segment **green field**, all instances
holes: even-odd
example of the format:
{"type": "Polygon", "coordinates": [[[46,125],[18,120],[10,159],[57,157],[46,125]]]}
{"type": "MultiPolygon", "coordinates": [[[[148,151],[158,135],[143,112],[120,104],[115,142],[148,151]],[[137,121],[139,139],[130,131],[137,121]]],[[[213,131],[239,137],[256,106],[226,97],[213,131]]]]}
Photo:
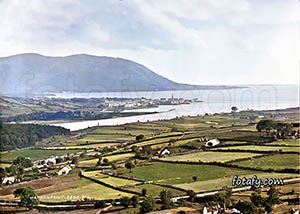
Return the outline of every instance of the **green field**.
{"type": "Polygon", "coordinates": [[[118,154],[114,155],[104,156],[103,159],[106,158],[110,161],[108,162],[114,162],[122,160],[124,160],[124,161],[130,158],[133,158],[135,155],[135,153],[126,153],[122,154],[118,154]]]}
{"type": "Polygon", "coordinates": [[[27,148],[25,149],[20,149],[7,152],[2,152],[0,153],[1,157],[1,161],[12,161],[18,157],[19,156],[30,157],[33,161],[47,158],[51,156],[59,156],[63,155],[76,153],[84,150],[40,150],[27,148]]]}
{"type": "Polygon", "coordinates": [[[241,153],[235,152],[198,152],[196,153],[192,153],[184,155],[172,156],[166,157],[161,159],[175,161],[177,161],[198,162],[200,161],[205,162],[215,162],[213,161],[220,162],[225,162],[237,159],[244,158],[259,156],[262,154],[249,153],[239,152],[241,153]]]}
{"type": "Polygon", "coordinates": [[[296,146],[300,146],[300,140],[298,139],[291,139],[289,140],[285,140],[277,141],[270,143],[267,144],[269,145],[281,145],[296,146]]]}
{"type": "Polygon", "coordinates": [[[48,194],[43,195],[46,197],[48,196],[51,197],[64,197],[61,199],[52,198],[43,200],[41,201],[65,201],[69,200],[73,201],[82,200],[82,198],[87,197],[93,198],[97,200],[110,199],[120,198],[123,196],[132,196],[132,194],[130,194],[123,192],[118,191],[101,185],[85,179],[81,180],[73,183],[72,188],[69,188],[62,191],[56,190],[58,191],[48,194]],[[70,196],[74,197],[76,198],[70,198],[70,196]]]}
{"type": "Polygon", "coordinates": [[[248,145],[244,146],[232,146],[228,147],[214,148],[212,150],[245,150],[262,151],[275,151],[292,152],[300,152],[300,147],[289,147],[281,146],[283,147],[277,146],[257,146],[255,145],[251,146],[248,145]]]}
{"type": "Polygon", "coordinates": [[[299,166],[300,160],[300,156],[296,154],[275,154],[277,155],[273,155],[255,159],[251,160],[236,162],[234,164],[239,166],[243,166],[256,168],[269,169],[269,168],[274,169],[278,169],[291,168],[300,169],[300,164],[299,166]]]}
{"type": "Polygon", "coordinates": [[[150,181],[154,181],[169,184],[173,184],[188,183],[193,182],[192,176],[197,176],[199,181],[219,178],[223,178],[224,176],[241,175],[252,174],[256,171],[248,170],[241,170],[222,167],[210,165],[198,165],[180,164],[172,163],[152,162],[152,164],[145,165],[136,167],[132,169],[132,173],[129,173],[127,169],[121,168],[123,169],[118,169],[118,172],[127,175],[125,176],[135,177],[150,181]]]}
{"type": "Polygon", "coordinates": [[[141,183],[136,181],[124,179],[113,177],[103,174],[101,174],[101,170],[97,170],[99,171],[95,171],[85,172],[84,175],[90,177],[97,179],[105,183],[110,184],[110,185],[119,187],[124,186],[129,186],[141,183]]]}
{"type": "Polygon", "coordinates": [[[109,146],[116,146],[120,144],[118,143],[101,143],[97,144],[83,145],[66,146],[61,146],[51,147],[47,147],[48,150],[63,149],[82,149],[82,150],[86,149],[101,148],[109,146]]]}
{"type": "MultiPolygon", "coordinates": [[[[229,177],[213,179],[202,181],[198,181],[190,183],[178,184],[174,186],[177,186],[183,188],[192,190],[198,192],[211,190],[220,189],[225,186],[232,186],[232,180],[233,176],[229,176],[229,177]]],[[[282,178],[297,177],[297,175],[295,174],[272,173],[263,173],[259,172],[261,173],[249,174],[245,176],[246,178],[252,178],[253,175],[255,175],[259,178],[282,178]]],[[[244,177],[244,176],[239,176],[239,178],[240,178],[244,177]]]]}

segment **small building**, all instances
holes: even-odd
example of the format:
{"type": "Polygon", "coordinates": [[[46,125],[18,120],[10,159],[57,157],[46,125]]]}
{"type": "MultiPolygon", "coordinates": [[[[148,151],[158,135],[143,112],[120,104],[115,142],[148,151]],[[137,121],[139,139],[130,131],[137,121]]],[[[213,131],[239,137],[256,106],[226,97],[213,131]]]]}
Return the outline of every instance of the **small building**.
{"type": "Polygon", "coordinates": [[[2,185],[6,185],[14,183],[16,181],[15,177],[11,176],[12,177],[5,177],[2,182],[2,185]]]}
{"type": "Polygon", "coordinates": [[[54,164],[52,165],[56,164],[56,159],[54,156],[53,158],[49,158],[45,160],[45,162],[47,165],[52,164],[54,164]]]}
{"type": "Polygon", "coordinates": [[[212,147],[217,145],[221,143],[220,142],[218,139],[213,139],[208,141],[207,141],[205,145],[207,147],[212,147]]]}
{"type": "Polygon", "coordinates": [[[216,214],[220,213],[219,210],[217,206],[213,206],[215,207],[204,207],[202,213],[203,214],[216,214]]]}
{"type": "Polygon", "coordinates": [[[63,167],[58,173],[58,175],[63,175],[64,174],[65,175],[69,173],[72,169],[68,164],[67,166],[63,167]]]}
{"type": "Polygon", "coordinates": [[[169,155],[172,153],[166,148],[163,149],[158,153],[163,156],[165,155],[169,155]]]}

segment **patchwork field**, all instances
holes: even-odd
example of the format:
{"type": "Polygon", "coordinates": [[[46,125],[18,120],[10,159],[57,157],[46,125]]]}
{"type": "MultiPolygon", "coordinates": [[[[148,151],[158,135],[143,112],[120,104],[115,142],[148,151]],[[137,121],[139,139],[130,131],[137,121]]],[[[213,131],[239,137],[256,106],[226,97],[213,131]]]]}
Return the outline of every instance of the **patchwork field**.
{"type": "Polygon", "coordinates": [[[216,166],[210,165],[195,165],[183,164],[169,163],[157,162],[153,162],[150,164],[142,166],[138,166],[132,169],[132,173],[129,173],[127,169],[122,168],[117,170],[118,172],[131,177],[135,177],[150,181],[154,181],[168,184],[172,184],[189,183],[193,182],[193,176],[196,176],[199,181],[207,180],[219,178],[230,177],[234,175],[243,175],[252,174],[256,171],[248,170],[244,170],[234,169],[216,166]]]}
{"type": "Polygon", "coordinates": [[[246,158],[251,157],[261,156],[261,154],[249,153],[239,152],[241,153],[235,152],[213,152],[207,151],[209,152],[200,152],[187,154],[185,155],[171,156],[163,158],[161,159],[166,160],[177,161],[196,162],[200,162],[198,161],[207,162],[215,162],[213,161],[220,162],[225,162],[234,160],[242,158],[246,158]]]}
{"type": "Polygon", "coordinates": [[[95,171],[85,172],[84,175],[89,177],[97,179],[105,183],[110,184],[110,185],[119,187],[122,186],[130,186],[135,185],[141,183],[136,181],[124,179],[113,177],[103,174],[101,174],[101,170],[98,171],[95,171]]]}
{"type": "Polygon", "coordinates": [[[277,146],[258,146],[254,145],[252,146],[247,145],[243,146],[232,146],[228,147],[214,148],[211,150],[244,150],[261,151],[274,151],[291,152],[300,152],[300,147],[294,146],[295,147],[291,147],[281,146],[283,147],[277,146]]]}
{"type": "Polygon", "coordinates": [[[59,156],[63,155],[76,153],[84,150],[71,150],[73,149],[67,150],[40,150],[27,148],[25,149],[19,149],[7,152],[1,152],[0,155],[1,161],[12,161],[18,157],[18,156],[29,157],[32,159],[30,160],[35,160],[44,159],[51,156],[59,156]]]}
{"type": "Polygon", "coordinates": [[[273,155],[255,159],[251,160],[237,162],[233,163],[235,165],[249,167],[267,169],[271,168],[272,169],[278,169],[291,168],[300,169],[300,156],[296,154],[275,154],[277,155],[273,155]]]}
{"type": "Polygon", "coordinates": [[[46,148],[50,150],[65,149],[82,149],[82,150],[86,149],[101,148],[109,146],[113,147],[112,146],[120,145],[118,144],[120,143],[101,143],[97,144],[83,145],[66,146],[49,147],[46,148]]]}
{"type": "Polygon", "coordinates": [[[43,179],[37,180],[3,189],[0,189],[0,199],[7,199],[14,200],[13,191],[17,188],[24,188],[29,186],[33,188],[38,195],[38,196],[43,196],[40,201],[54,201],[81,200],[85,197],[89,197],[94,198],[100,200],[102,199],[119,198],[123,196],[131,196],[131,194],[120,192],[110,188],[108,188],[83,178],[79,178],[75,172],[69,175],[43,179]]]}
{"type": "Polygon", "coordinates": [[[289,140],[283,140],[277,141],[270,143],[267,144],[269,145],[279,145],[294,146],[300,146],[300,140],[298,139],[291,139],[289,140]]]}
{"type": "MultiPolygon", "coordinates": [[[[231,187],[232,185],[232,181],[233,176],[228,177],[213,179],[202,181],[198,181],[190,183],[178,184],[174,186],[177,186],[183,188],[190,189],[197,192],[220,189],[225,186],[227,186],[231,187]]],[[[255,174],[258,178],[264,179],[265,178],[284,178],[297,177],[297,175],[296,174],[272,173],[263,173],[259,172],[261,173],[249,174],[244,177],[248,178],[252,178],[255,174]]],[[[241,178],[245,176],[243,175],[238,177],[241,178]]]]}
{"type": "Polygon", "coordinates": [[[123,153],[125,154],[120,154],[105,156],[102,158],[106,158],[110,161],[108,162],[114,162],[122,160],[126,161],[127,159],[132,158],[135,156],[135,153],[123,153]]]}

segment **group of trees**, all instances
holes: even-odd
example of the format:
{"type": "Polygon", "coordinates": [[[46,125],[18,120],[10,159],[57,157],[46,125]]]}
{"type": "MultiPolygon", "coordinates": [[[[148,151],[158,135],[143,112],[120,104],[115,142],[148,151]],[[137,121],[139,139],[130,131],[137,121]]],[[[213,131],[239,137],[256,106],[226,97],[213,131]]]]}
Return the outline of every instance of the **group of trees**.
{"type": "Polygon", "coordinates": [[[41,112],[36,112],[29,114],[22,114],[15,116],[9,117],[4,120],[5,122],[9,122],[16,121],[14,122],[27,121],[33,121],[31,120],[40,121],[62,120],[94,120],[107,119],[115,117],[122,117],[139,115],[146,114],[151,114],[151,112],[117,112],[119,111],[114,112],[110,112],[78,111],[67,111],[49,112],[39,111],[41,112]]]}
{"type": "MultiPolygon", "coordinates": [[[[211,196],[207,196],[203,198],[196,198],[197,202],[213,205],[219,204],[223,207],[227,207],[232,206],[234,207],[242,213],[247,214],[255,214],[264,213],[266,212],[271,214],[273,205],[280,203],[278,192],[273,186],[271,186],[267,193],[267,197],[263,197],[260,190],[259,189],[253,190],[255,191],[251,194],[250,201],[239,201],[235,205],[232,199],[232,191],[231,189],[227,187],[223,187],[223,188],[218,194],[211,196]]],[[[187,194],[190,195],[190,199],[192,202],[191,198],[194,198],[194,194],[190,192],[190,193],[187,194]]]]}
{"type": "Polygon", "coordinates": [[[26,187],[28,188],[22,188],[16,189],[13,193],[16,198],[19,197],[20,199],[19,205],[22,206],[26,207],[31,209],[32,208],[39,203],[39,200],[37,199],[37,195],[34,190],[30,187],[26,187]]]}
{"type": "Polygon", "coordinates": [[[274,121],[275,120],[265,119],[267,120],[263,120],[259,121],[256,127],[257,130],[263,135],[269,136],[270,137],[285,138],[290,135],[293,131],[293,126],[291,123],[287,123],[274,121]]]}
{"type": "Polygon", "coordinates": [[[134,207],[135,209],[138,206],[139,202],[139,197],[137,196],[133,196],[130,198],[126,196],[123,196],[120,200],[120,202],[121,206],[125,206],[123,207],[128,208],[130,205],[134,207]]]}
{"type": "Polygon", "coordinates": [[[148,158],[152,157],[153,155],[153,151],[151,147],[152,146],[145,146],[140,150],[137,146],[133,146],[132,149],[133,152],[135,152],[135,157],[139,159],[148,158]]]}
{"type": "Polygon", "coordinates": [[[105,158],[103,158],[100,156],[99,155],[98,160],[96,165],[98,166],[102,165],[107,166],[109,165],[109,159],[105,158]]]}
{"type": "Polygon", "coordinates": [[[251,201],[240,201],[236,204],[235,208],[245,214],[255,214],[267,212],[267,213],[271,213],[272,211],[273,205],[280,203],[280,200],[278,195],[278,191],[272,186],[267,193],[267,197],[262,197],[261,195],[261,191],[258,189],[253,192],[250,197],[251,201]]]}
{"type": "Polygon", "coordinates": [[[28,124],[0,124],[0,151],[4,151],[11,150],[17,148],[22,148],[32,146],[38,141],[52,136],[55,135],[69,134],[70,130],[61,127],[44,125],[28,124]]]}
{"type": "MultiPolygon", "coordinates": [[[[161,193],[160,191],[160,204],[162,204],[162,209],[168,209],[172,207],[173,205],[171,198],[172,198],[172,195],[170,191],[165,191],[164,189],[161,193]]],[[[154,209],[155,205],[155,200],[150,196],[146,197],[145,197],[140,205],[140,213],[146,213],[150,212],[154,209]]],[[[130,207],[128,206],[133,206],[135,209],[139,204],[139,202],[140,200],[138,196],[133,196],[130,198],[126,196],[125,196],[120,199],[120,204],[126,208],[130,207]]],[[[146,196],[147,189],[143,189],[143,196],[146,196]]]]}
{"type": "Polygon", "coordinates": [[[32,166],[33,165],[31,160],[29,159],[24,158],[26,157],[18,156],[13,162],[11,166],[4,168],[0,168],[0,182],[7,176],[16,176],[19,178],[21,178],[24,172],[24,168],[27,168],[32,166]]]}

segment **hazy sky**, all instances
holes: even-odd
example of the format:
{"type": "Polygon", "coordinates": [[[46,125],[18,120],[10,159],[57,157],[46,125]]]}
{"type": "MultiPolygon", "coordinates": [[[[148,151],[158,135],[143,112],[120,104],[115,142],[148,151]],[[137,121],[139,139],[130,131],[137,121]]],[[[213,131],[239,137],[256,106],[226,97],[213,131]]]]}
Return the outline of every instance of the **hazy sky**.
{"type": "Polygon", "coordinates": [[[62,56],[81,53],[119,57],[133,60],[146,66],[159,74],[178,82],[197,84],[238,84],[261,83],[299,83],[299,2],[295,0],[0,0],[0,56],[7,56],[22,53],[32,52],[52,56],[62,56]]]}

